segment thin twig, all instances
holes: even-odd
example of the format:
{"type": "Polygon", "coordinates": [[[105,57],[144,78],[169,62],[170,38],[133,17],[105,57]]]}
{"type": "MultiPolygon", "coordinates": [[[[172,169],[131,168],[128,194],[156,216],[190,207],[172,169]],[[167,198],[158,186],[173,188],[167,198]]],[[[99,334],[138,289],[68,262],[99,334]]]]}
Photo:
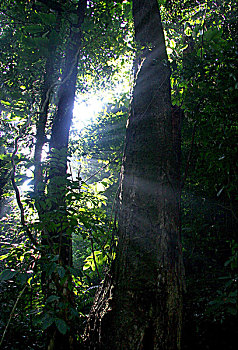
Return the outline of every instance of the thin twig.
{"type": "Polygon", "coordinates": [[[238,218],[235,213],[233,209],[230,207],[230,208],[223,205],[219,203],[217,203],[215,204],[226,210],[231,212],[233,217],[234,217],[234,218],[238,223],[238,218]]]}
{"type": "Polygon", "coordinates": [[[3,342],[7,331],[12,318],[16,309],[18,303],[26,288],[28,283],[28,281],[27,281],[24,286],[20,293],[19,294],[13,307],[9,318],[3,333],[0,344],[0,349],[1,347],[3,342]]]}
{"type": "Polygon", "coordinates": [[[100,171],[108,167],[109,165],[110,164],[115,161],[118,157],[117,155],[116,157],[115,157],[110,161],[106,164],[105,164],[93,174],[87,178],[84,182],[88,182],[91,178],[95,177],[100,171]]]}
{"type": "Polygon", "coordinates": [[[28,237],[33,244],[33,245],[37,246],[37,242],[35,238],[34,238],[25,221],[25,219],[24,208],[20,198],[20,193],[15,181],[15,176],[16,166],[14,158],[17,152],[18,148],[18,142],[21,137],[23,132],[27,127],[29,124],[31,119],[31,115],[30,114],[27,120],[27,121],[20,130],[19,133],[14,142],[14,149],[11,158],[12,169],[11,174],[11,180],[15,193],[18,206],[20,210],[21,216],[21,223],[26,232],[28,237]]]}

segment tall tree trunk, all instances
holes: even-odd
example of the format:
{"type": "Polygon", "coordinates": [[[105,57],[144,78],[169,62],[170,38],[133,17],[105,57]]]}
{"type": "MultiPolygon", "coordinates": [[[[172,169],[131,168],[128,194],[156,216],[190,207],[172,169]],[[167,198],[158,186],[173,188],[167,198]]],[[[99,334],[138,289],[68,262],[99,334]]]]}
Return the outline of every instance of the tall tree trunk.
{"type": "MultiPolygon", "coordinates": [[[[67,192],[67,165],[69,133],[72,120],[75,94],[79,55],[82,36],[81,27],[84,17],[86,6],[86,0],[78,1],[77,12],[78,20],[76,24],[71,24],[70,32],[65,57],[65,61],[62,78],[62,82],[59,88],[58,95],[57,112],[53,120],[50,145],[49,185],[48,183],[46,203],[48,208],[43,214],[46,240],[48,244],[44,256],[49,256],[56,255],[57,259],[53,256],[53,261],[57,263],[57,268],[46,278],[45,293],[47,298],[53,295],[58,297],[56,308],[59,310],[54,315],[58,320],[47,329],[47,350],[67,350],[75,349],[75,339],[73,326],[72,308],[74,308],[74,300],[73,296],[71,274],[69,270],[72,264],[72,232],[67,217],[66,192],[67,192]]],[[[52,313],[52,306],[46,307],[45,312],[52,313]]]]}
{"type": "Polygon", "coordinates": [[[46,127],[48,114],[48,110],[50,105],[50,96],[52,92],[50,89],[54,81],[55,71],[54,66],[56,58],[55,57],[55,53],[57,48],[57,44],[55,40],[53,41],[51,40],[49,45],[50,51],[47,58],[45,68],[44,79],[42,91],[41,104],[40,109],[39,116],[36,127],[36,142],[34,156],[34,162],[35,166],[34,175],[34,190],[37,200],[41,198],[44,192],[43,176],[42,171],[42,155],[43,147],[46,142],[46,127]]]}
{"type": "Polygon", "coordinates": [[[119,201],[118,235],[119,239],[116,258],[111,273],[112,277],[107,277],[102,288],[97,295],[91,313],[87,330],[86,349],[120,350],[174,350],[180,348],[182,300],[180,231],[180,212],[179,208],[180,186],[178,137],[174,137],[177,129],[173,128],[170,86],[170,73],[160,15],[157,0],[133,0],[133,12],[135,27],[135,39],[142,48],[134,66],[135,72],[135,83],[130,115],[126,135],[126,143],[121,174],[121,187],[119,201]]]}

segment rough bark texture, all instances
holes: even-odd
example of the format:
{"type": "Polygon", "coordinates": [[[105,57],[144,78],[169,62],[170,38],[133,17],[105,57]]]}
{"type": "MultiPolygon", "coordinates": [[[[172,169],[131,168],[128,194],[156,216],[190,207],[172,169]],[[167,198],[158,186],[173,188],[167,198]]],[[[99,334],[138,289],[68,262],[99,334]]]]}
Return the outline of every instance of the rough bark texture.
{"type": "Polygon", "coordinates": [[[119,241],[116,258],[110,275],[105,279],[104,284],[97,294],[88,323],[86,349],[121,350],[174,350],[180,348],[181,319],[182,312],[181,253],[179,234],[180,221],[179,202],[180,192],[179,157],[177,153],[179,149],[176,122],[172,123],[172,111],[170,91],[170,74],[159,10],[157,0],[133,0],[133,11],[135,26],[135,39],[143,48],[135,64],[135,82],[132,105],[126,133],[126,144],[121,175],[120,207],[119,211],[118,230],[119,241]]]}

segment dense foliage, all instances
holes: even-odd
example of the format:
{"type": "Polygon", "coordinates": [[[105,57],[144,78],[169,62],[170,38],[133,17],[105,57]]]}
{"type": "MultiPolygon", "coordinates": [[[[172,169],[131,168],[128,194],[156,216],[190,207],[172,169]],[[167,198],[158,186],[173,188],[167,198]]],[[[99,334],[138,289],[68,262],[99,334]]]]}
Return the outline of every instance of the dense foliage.
{"type": "MultiPolygon", "coordinates": [[[[71,287],[74,297],[74,306],[69,313],[74,325],[74,331],[80,341],[94,294],[115,254],[116,240],[113,236],[113,217],[116,212],[116,200],[126,121],[129,111],[130,92],[126,91],[115,96],[90,124],[82,130],[72,130],[68,158],[68,177],[62,185],[65,190],[68,228],[73,237],[73,265],[67,269],[58,262],[57,254],[50,253],[43,259],[43,247],[40,239],[43,225],[39,215],[39,204],[45,211],[50,202],[36,200],[33,189],[34,157],[38,117],[44,100],[44,88],[47,65],[53,57],[48,87],[51,96],[46,126],[42,166],[46,191],[49,183],[48,173],[50,165],[48,143],[52,134],[52,124],[57,108],[57,91],[64,64],[64,59],[72,24],[77,20],[75,10],[77,1],[4,1],[0,4],[0,48],[1,52],[0,131],[0,211],[1,283],[0,287],[2,311],[0,321],[3,349],[39,349],[44,347],[43,332],[54,323],[63,335],[70,327],[59,315],[57,308],[61,307],[56,294],[49,295],[46,299],[42,287],[42,271],[47,276],[58,275],[63,284],[69,273],[72,277],[71,287]],[[14,199],[17,193],[12,187],[13,182],[20,190],[20,204],[14,199]],[[37,245],[31,240],[29,232],[33,234],[37,245]]],[[[237,14],[236,4],[233,0],[211,1],[169,1],[159,1],[162,15],[171,70],[172,102],[183,111],[182,132],[182,234],[186,284],[184,295],[184,322],[182,349],[214,349],[220,346],[231,350],[236,339],[238,258],[237,225],[237,115],[238,85],[236,72],[237,36],[235,25],[237,14]]],[[[97,94],[99,90],[113,91],[124,75],[129,82],[131,65],[136,48],[133,42],[133,32],[130,1],[95,1],[88,1],[85,20],[82,26],[84,37],[78,63],[77,95],[86,98],[88,92],[97,94]]],[[[50,223],[55,212],[49,211],[43,221],[50,223]]]]}

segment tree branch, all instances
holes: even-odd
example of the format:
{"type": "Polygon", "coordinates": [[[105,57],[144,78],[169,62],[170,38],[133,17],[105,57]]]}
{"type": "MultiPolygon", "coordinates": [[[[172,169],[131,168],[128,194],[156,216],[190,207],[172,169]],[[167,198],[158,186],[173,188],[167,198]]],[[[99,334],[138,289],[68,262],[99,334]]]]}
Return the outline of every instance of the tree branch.
{"type": "Polygon", "coordinates": [[[115,157],[110,161],[106,164],[105,164],[94,173],[88,177],[88,178],[84,181],[87,182],[92,178],[96,176],[100,171],[108,167],[108,165],[115,161],[118,157],[117,155],[116,157],[115,157]]]}
{"type": "Polygon", "coordinates": [[[15,193],[18,206],[20,210],[21,216],[21,223],[26,232],[27,235],[30,240],[33,244],[35,246],[37,246],[37,242],[35,238],[34,238],[25,221],[25,219],[24,208],[20,198],[20,193],[15,181],[15,176],[16,166],[14,158],[17,152],[18,148],[18,142],[22,135],[24,130],[25,130],[30,123],[31,118],[31,114],[30,114],[26,122],[20,130],[19,133],[14,142],[14,149],[11,158],[12,169],[11,176],[11,180],[15,193]]]}

